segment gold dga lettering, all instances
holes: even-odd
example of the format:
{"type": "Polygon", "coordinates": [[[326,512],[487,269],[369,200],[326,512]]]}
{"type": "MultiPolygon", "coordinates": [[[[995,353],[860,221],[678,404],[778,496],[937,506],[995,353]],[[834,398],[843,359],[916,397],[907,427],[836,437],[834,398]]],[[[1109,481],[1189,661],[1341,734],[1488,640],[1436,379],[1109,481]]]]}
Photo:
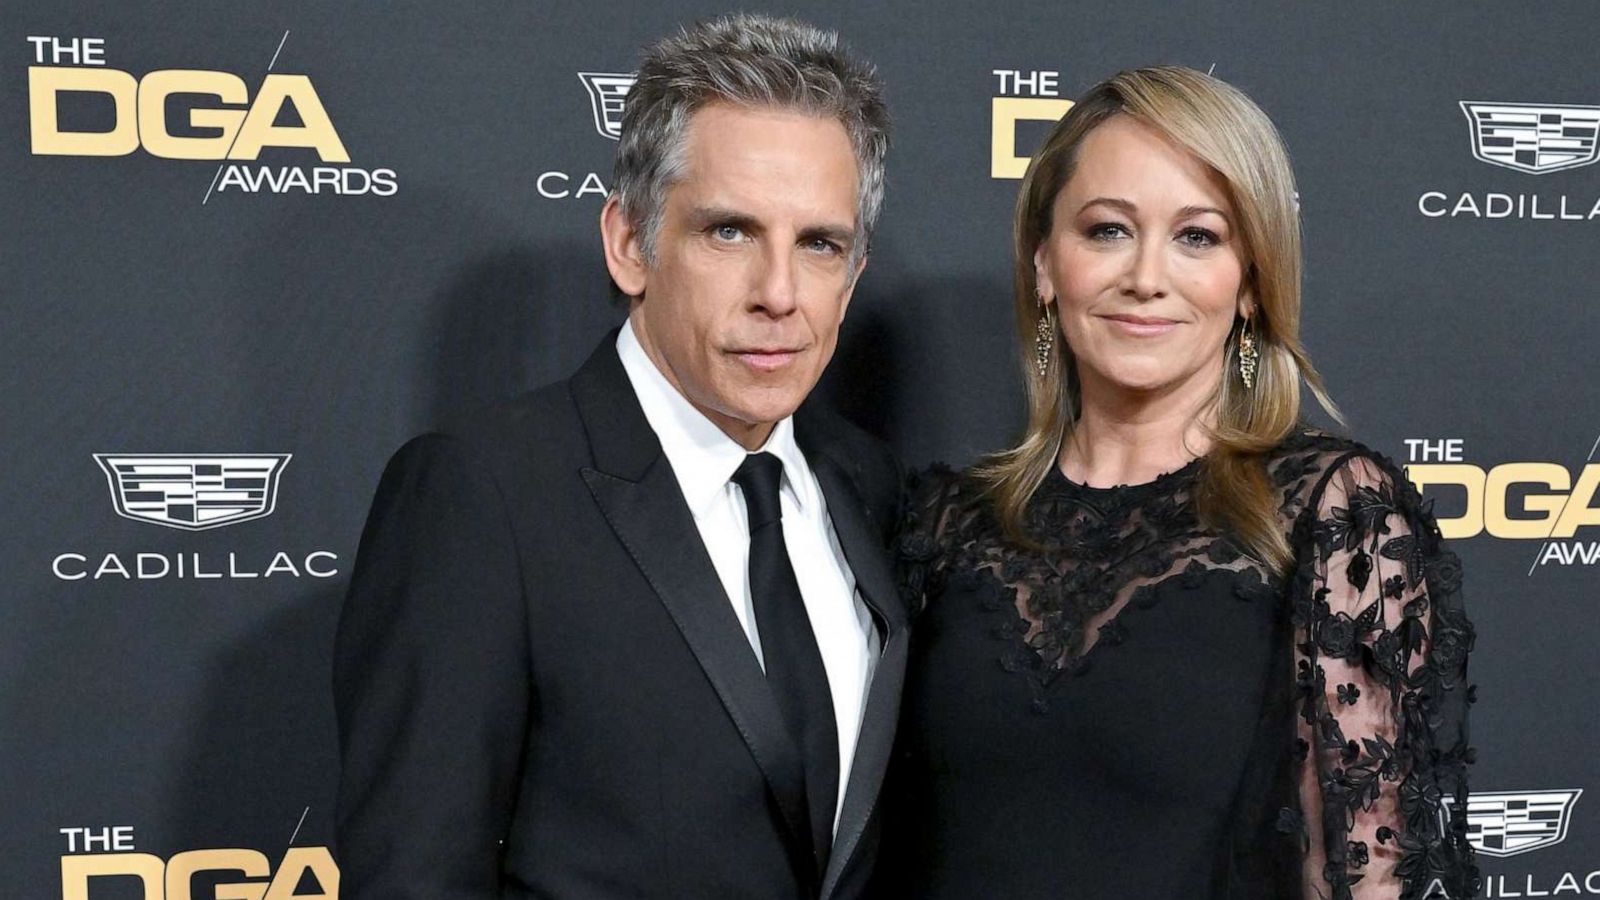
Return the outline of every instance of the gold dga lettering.
{"type": "Polygon", "coordinates": [[[1585,466],[1555,525],[1553,537],[1572,538],[1580,526],[1600,525],[1600,509],[1593,505],[1594,496],[1600,489],[1600,463],[1585,466]]]}
{"type": "Polygon", "coordinates": [[[1406,467],[1407,475],[1420,491],[1425,491],[1431,485],[1450,485],[1462,487],[1466,492],[1466,508],[1459,517],[1437,519],[1441,534],[1447,539],[1470,538],[1480,533],[1484,526],[1485,492],[1486,474],[1481,468],[1467,464],[1412,464],[1406,467]]]}
{"type": "MultiPolygon", "coordinates": [[[[339,895],[340,873],[328,849],[321,846],[295,847],[289,849],[268,889],[264,900],[338,900],[339,895]],[[310,869],[323,891],[316,894],[294,894],[304,872],[310,869]]],[[[224,900],[220,893],[217,900],[224,900]]]]}
{"type": "Polygon", "coordinates": [[[245,114],[244,109],[198,108],[189,111],[189,125],[199,128],[219,128],[221,133],[212,137],[174,136],[167,131],[166,100],[173,93],[191,93],[215,97],[222,103],[245,105],[249,100],[247,87],[241,78],[228,72],[200,70],[158,70],[146,74],[139,84],[138,101],[139,132],[144,149],[156,157],[175,159],[224,159],[245,114]]]}
{"type": "Polygon", "coordinates": [[[349,163],[350,158],[309,78],[303,75],[271,74],[265,78],[260,92],[243,120],[236,143],[229,158],[237,160],[256,160],[263,147],[302,147],[315,149],[323,162],[349,163]],[[277,126],[273,125],[286,100],[291,100],[303,123],[299,126],[277,126]]]}
{"type": "MultiPolygon", "coordinates": [[[[264,854],[252,849],[231,848],[194,850],[177,853],[168,860],[166,871],[166,900],[190,900],[193,877],[200,872],[237,871],[250,878],[265,878],[271,874],[270,863],[264,854]]],[[[262,900],[267,888],[266,882],[217,884],[214,896],[217,900],[262,900]]]]}
{"type": "Polygon", "coordinates": [[[135,876],[142,882],[144,900],[164,900],[163,879],[163,861],[150,853],[121,853],[68,855],[61,857],[62,900],[89,900],[89,879],[98,876],[135,876]]]}
{"type": "Polygon", "coordinates": [[[1016,122],[1023,120],[1057,121],[1074,105],[1072,100],[1045,98],[994,97],[992,101],[992,118],[991,177],[995,179],[1020,179],[1025,173],[1031,158],[1017,155],[1016,142],[1016,122]]]}
{"type": "Polygon", "coordinates": [[[1571,484],[1570,473],[1562,466],[1544,461],[1499,464],[1487,473],[1485,492],[1484,527],[1492,536],[1511,539],[1541,539],[1551,536],[1554,522],[1571,484]],[[1540,485],[1549,488],[1552,492],[1530,493],[1523,500],[1523,507],[1529,512],[1544,513],[1539,518],[1513,519],[1506,514],[1509,489],[1514,484],[1540,485]]]}
{"type": "Polygon", "coordinates": [[[31,148],[34,155],[117,156],[130,154],[139,147],[138,127],[134,115],[138,85],[132,75],[120,70],[83,67],[53,67],[29,66],[29,105],[31,148]],[[60,130],[58,118],[58,94],[63,91],[100,93],[110,96],[114,103],[114,127],[108,132],[77,132],[60,130]]]}

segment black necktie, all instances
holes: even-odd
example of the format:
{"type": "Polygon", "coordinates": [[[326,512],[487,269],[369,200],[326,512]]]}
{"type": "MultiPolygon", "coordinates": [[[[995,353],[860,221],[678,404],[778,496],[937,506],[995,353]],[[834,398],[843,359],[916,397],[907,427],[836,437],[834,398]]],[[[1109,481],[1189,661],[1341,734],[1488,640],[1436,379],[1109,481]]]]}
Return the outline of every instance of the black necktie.
{"type": "Polygon", "coordinates": [[[839,748],[833,704],[827,674],[786,547],[782,528],[779,486],[784,464],[769,452],[749,455],[731,479],[742,488],[748,514],[750,534],[749,573],[751,595],[767,678],[781,712],[803,755],[808,808],[814,855],[819,876],[825,869],[830,850],[839,779],[839,748]]]}

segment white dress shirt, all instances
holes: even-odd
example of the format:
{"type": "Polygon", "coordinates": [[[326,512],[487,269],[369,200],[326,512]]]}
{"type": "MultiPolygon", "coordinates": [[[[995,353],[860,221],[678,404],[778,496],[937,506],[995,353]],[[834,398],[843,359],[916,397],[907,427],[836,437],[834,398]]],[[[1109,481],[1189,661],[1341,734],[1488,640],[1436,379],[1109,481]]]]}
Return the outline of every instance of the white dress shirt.
{"type": "MultiPolygon", "coordinates": [[[[780,501],[784,539],[829,680],[839,740],[839,796],[836,804],[835,829],[851,769],[867,691],[879,651],[879,639],[868,608],[857,593],[855,579],[843,553],[816,478],[795,440],[792,417],[778,421],[761,452],[771,453],[783,462],[780,501]]],[[[749,536],[747,512],[741,489],[730,480],[748,453],[689,403],[667,380],[642,349],[629,321],[621,330],[616,344],[619,356],[646,418],[662,446],[731,605],[756,656],[765,668],[748,577],[749,536]]]]}

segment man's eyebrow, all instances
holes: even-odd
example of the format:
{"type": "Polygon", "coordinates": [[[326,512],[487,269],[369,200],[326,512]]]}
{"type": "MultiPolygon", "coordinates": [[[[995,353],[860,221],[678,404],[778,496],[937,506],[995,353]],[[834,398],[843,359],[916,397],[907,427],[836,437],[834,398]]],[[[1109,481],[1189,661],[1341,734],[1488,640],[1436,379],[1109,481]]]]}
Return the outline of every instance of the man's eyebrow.
{"type": "Polygon", "coordinates": [[[825,239],[844,247],[852,246],[856,237],[855,229],[841,224],[817,224],[800,229],[799,238],[802,242],[817,239],[825,239]]]}
{"type": "MultiPolygon", "coordinates": [[[[715,226],[729,225],[751,233],[762,231],[759,221],[755,216],[729,208],[717,206],[693,207],[686,216],[691,230],[698,231],[715,226]]],[[[825,239],[846,247],[853,246],[856,236],[855,230],[847,224],[825,222],[801,227],[798,236],[800,241],[825,239]]]]}
{"type": "Polygon", "coordinates": [[[689,211],[687,218],[693,230],[699,230],[716,225],[731,225],[748,231],[754,230],[758,223],[754,216],[731,209],[722,207],[707,206],[694,208],[689,211]]]}

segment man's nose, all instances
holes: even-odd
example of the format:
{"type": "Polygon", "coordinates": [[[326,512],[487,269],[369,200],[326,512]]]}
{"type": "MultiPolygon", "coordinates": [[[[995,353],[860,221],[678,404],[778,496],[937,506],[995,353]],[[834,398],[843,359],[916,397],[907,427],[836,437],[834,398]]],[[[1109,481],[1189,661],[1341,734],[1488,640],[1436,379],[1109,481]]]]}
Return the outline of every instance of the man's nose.
{"type": "Polygon", "coordinates": [[[778,245],[769,245],[762,254],[755,295],[755,306],[770,316],[783,316],[793,312],[797,303],[796,262],[791,248],[778,245]]]}

